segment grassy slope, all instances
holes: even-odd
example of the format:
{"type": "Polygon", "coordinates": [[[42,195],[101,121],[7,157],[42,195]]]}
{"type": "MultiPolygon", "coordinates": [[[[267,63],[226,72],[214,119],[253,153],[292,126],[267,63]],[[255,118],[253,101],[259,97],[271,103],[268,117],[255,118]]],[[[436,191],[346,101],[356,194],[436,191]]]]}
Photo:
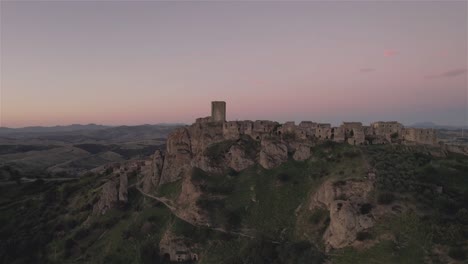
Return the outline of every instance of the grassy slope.
{"type": "Polygon", "coordinates": [[[369,146],[364,148],[366,156],[377,170],[377,193],[392,192],[397,197],[397,201],[413,204],[416,210],[399,215],[390,216],[376,225],[372,231],[373,238],[385,236],[392,239],[380,239],[379,243],[367,249],[359,250],[348,248],[334,252],[333,263],[423,263],[429,260],[435,263],[443,263],[445,258],[433,253],[434,246],[441,245],[450,249],[442,254],[451,256],[460,260],[464,258],[460,252],[466,251],[468,244],[468,157],[452,154],[444,158],[436,158],[429,155],[423,147],[388,146],[369,146]],[[435,191],[442,186],[442,193],[435,191]]]}
{"type": "MultiPolygon", "coordinates": [[[[162,235],[168,228],[177,235],[185,236],[198,246],[202,263],[238,263],[241,259],[246,263],[318,263],[322,260],[320,240],[327,223],[328,212],[324,211],[310,211],[298,209],[307,207],[310,196],[325,179],[360,178],[366,176],[367,164],[372,164],[378,171],[378,183],[377,192],[390,191],[395,193],[397,198],[416,204],[419,211],[389,218],[379,222],[372,231],[372,236],[390,235],[395,240],[385,239],[368,249],[358,250],[348,248],[331,252],[332,263],[422,263],[425,257],[430,257],[437,264],[437,257],[428,253],[435,244],[442,244],[452,248],[466,246],[467,237],[468,213],[462,214],[466,210],[468,158],[459,156],[437,159],[404,147],[382,146],[371,146],[360,148],[344,145],[327,144],[313,148],[314,158],[303,162],[290,161],[273,170],[253,167],[242,172],[225,175],[209,175],[197,170],[193,179],[204,184],[205,200],[200,204],[209,207],[214,224],[234,230],[239,230],[257,236],[255,240],[230,236],[203,228],[196,228],[174,218],[167,209],[142,196],[134,189],[129,192],[130,205],[111,211],[103,216],[90,216],[91,209],[102,184],[102,177],[91,176],[82,178],[79,182],[60,185],[49,183],[38,183],[15,187],[2,187],[0,201],[0,233],[2,238],[10,238],[0,246],[0,263],[28,263],[37,262],[73,263],[82,262],[105,263],[153,263],[158,253],[157,246],[162,235]],[[443,185],[444,193],[436,194],[433,187],[443,185]],[[281,243],[272,245],[271,240],[281,243]]],[[[169,196],[174,195],[181,190],[178,182],[162,187],[160,191],[169,196]]]]}

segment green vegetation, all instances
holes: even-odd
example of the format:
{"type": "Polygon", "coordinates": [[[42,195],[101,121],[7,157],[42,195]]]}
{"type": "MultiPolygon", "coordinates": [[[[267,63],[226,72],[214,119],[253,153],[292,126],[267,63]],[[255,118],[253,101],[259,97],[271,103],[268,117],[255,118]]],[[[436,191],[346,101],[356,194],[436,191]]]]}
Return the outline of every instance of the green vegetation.
{"type": "Polygon", "coordinates": [[[50,145],[0,145],[0,155],[10,154],[21,153],[32,151],[41,151],[56,148],[59,146],[50,145]]]}
{"type": "Polygon", "coordinates": [[[120,155],[125,159],[129,159],[137,157],[146,157],[153,154],[157,149],[161,149],[161,146],[155,145],[141,145],[137,147],[129,148],[125,148],[125,145],[109,144],[110,145],[96,144],[75,144],[74,147],[82,149],[92,154],[96,154],[108,151],[114,152],[120,155]]]}
{"type": "Polygon", "coordinates": [[[375,234],[365,233],[358,234],[358,240],[364,240],[373,236],[376,237],[384,233],[388,233],[394,236],[395,240],[384,240],[367,249],[357,250],[350,248],[346,248],[342,250],[337,250],[334,254],[333,263],[420,263],[424,263],[425,253],[430,249],[432,236],[431,237],[430,229],[419,217],[414,214],[403,214],[403,215],[390,218],[377,225],[374,229],[375,234]]]}
{"type": "MultiPolygon", "coordinates": [[[[379,237],[386,235],[395,239],[385,239],[368,249],[358,250],[349,248],[335,252],[334,263],[423,263],[426,258],[430,258],[433,262],[438,263],[442,261],[438,256],[430,253],[433,247],[437,245],[442,245],[449,248],[447,255],[454,259],[464,260],[468,238],[468,168],[468,157],[452,154],[442,158],[432,157],[422,146],[410,147],[398,145],[389,146],[368,146],[363,148],[369,161],[377,169],[377,203],[386,205],[398,202],[410,203],[418,207],[416,212],[406,213],[389,218],[385,221],[380,221],[369,235],[373,237],[379,237]]],[[[366,240],[366,234],[358,234],[358,239],[366,240]]]]}
{"type": "MultiPolygon", "coordinates": [[[[189,246],[193,246],[202,258],[200,263],[322,263],[326,260],[336,263],[423,263],[428,260],[439,264],[445,259],[432,252],[435,247],[440,247],[443,256],[466,262],[468,232],[468,157],[457,155],[435,158],[425,148],[390,145],[375,145],[358,147],[327,142],[312,148],[313,157],[305,162],[290,160],[274,169],[268,170],[255,166],[240,172],[228,171],[220,175],[207,173],[199,169],[193,169],[191,179],[203,192],[197,204],[209,214],[213,226],[254,236],[254,239],[217,231],[207,227],[196,227],[177,218],[163,205],[142,195],[134,188],[129,189],[129,203],[110,210],[104,215],[92,214],[93,206],[98,200],[102,184],[108,176],[89,174],[76,181],[61,184],[41,181],[25,184],[0,187],[0,235],[2,239],[0,246],[0,263],[166,263],[159,255],[159,241],[168,230],[177,237],[184,237],[189,246]],[[344,184],[346,179],[365,179],[370,166],[376,170],[376,189],[371,202],[361,204],[358,209],[361,214],[372,214],[377,208],[406,208],[379,220],[373,228],[357,233],[357,240],[367,245],[359,249],[345,248],[325,254],[322,237],[330,221],[328,210],[316,208],[309,211],[310,198],[325,180],[331,180],[336,186],[344,184]]],[[[252,156],[258,150],[258,141],[243,140],[216,144],[206,151],[219,158],[234,144],[249,144],[252,156]]],[[[161,185],[157,194],[175,200],[180,195],[182,180],[161,185]]]]}
{"type": "Polygon", "coordinates": [[[205,155],[212,161],[215,163],[220,161],[224,155],[224,154],[228,152],[231,147],[235,142],[234,140],[226,140],[221,142],[210,145],[205,151],[205,155]]]}
{"type": "Polygon", "coordinates": [[[164,184],[158,187],[158,196],[166,197],[170,199],[174,199],[179,196],[182,186],[182,180],[180,180],[173,182],[164,184]]]}

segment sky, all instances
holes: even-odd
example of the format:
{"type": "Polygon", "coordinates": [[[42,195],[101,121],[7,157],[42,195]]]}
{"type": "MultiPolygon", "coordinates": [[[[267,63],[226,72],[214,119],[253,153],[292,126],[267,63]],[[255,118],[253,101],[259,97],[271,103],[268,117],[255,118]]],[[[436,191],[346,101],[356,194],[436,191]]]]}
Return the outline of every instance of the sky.
{"type": "Polygon", "coordinates": [[[445,125],[466,125],[467,99],[467,1],[288,1],[280,2],[258,1],[201,2],[113,1],[2,1],[0,5],[0,126],[15,127],[97,123],[109,125],[129,125],[182,122],[191,124],[196,118],[210,115],[210,101],[223,100],[227,102],[227,120],[258,120],[295,121],[308,120],[338,124],[342,121],[361,121],[365,123],[381,120],[397,120],[405,124],[427,121],[445,125]]]}

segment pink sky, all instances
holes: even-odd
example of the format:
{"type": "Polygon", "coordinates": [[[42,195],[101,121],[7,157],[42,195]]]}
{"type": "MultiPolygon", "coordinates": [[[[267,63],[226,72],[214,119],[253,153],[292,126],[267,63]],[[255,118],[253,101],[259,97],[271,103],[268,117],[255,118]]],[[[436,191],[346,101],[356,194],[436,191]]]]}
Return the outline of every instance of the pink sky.
{"type": "Polygon", "coordinates": [[[93,123],[115,125],[129,125],[166,122],[193,122],[196,117],[209,115],[210,100],[227,100],[228,119],[312,120],[335,123],[345,120],[371,121],[376,120],[398,120],[407,124],[423,121],[432,121],[442,124],[464,124],[466,115],[467,85],[467,2],[223,2],[59,2],[1,2],[1,121],[0,126],[17,127],[36,125],[60,125],[76,123],[93,123]]]}

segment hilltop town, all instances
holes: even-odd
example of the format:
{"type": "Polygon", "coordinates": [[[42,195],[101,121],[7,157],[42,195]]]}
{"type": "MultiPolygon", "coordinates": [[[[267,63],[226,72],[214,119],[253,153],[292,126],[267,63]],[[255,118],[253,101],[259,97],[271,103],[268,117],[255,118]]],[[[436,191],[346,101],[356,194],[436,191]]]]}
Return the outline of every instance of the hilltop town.
{"type": "MultiPolygon", "coordinates": [[[[312,154],[311,148],[322,142],[346,143],[351,145],[378,144],[402,144],[411,145],[422,144],[430,146],[437,146],[437,140],[436,131],[431,129],[407,128],[395,121],[387,122],[375,122],[366,127],[360,122],[345,122],[338,127],[333,127],[329,124],[317,123],[310,121],[301,121],[298,126],[293,122],[287,122],[283,124],[273,121],[262,120],[252,121],[226,121],[226,103],[222,101],[214,101],[211,105],[211,116],[199,118],[191,125],[175,129],[167,138],[166,151],[157,150],[148,160],[140,161],[131,161],[124,164],[118,163],[113,163],[97,169],[97,171],[110,168],[121,175],[138,168],[142,170],[144,176],[141,182],[142,188],[146,193],[156,189],[161,185],[183,179],[189,179],[193,168],[198,168],[211,173],[220,173],[229,169],[239,172],[257,163],[266,169],[272,169],[287,161],[289,157],[297,161],[303,161],[309,159],[312,154]]],[[[100,211],[107,207],[106,202],[103,206],[98,203],[95,210],[100,211]]]]}
{"type": "Polygon", "coordinates": [[[216,123],[223,123],[223,136],[227,139],[235,139],[242,135],[248,135],[257,140],[260,140],[266,137],[277,137],[281,139],[288,136],[293,136],[301,140],[311,139],[322,140],[329,140],[341,143],[346,142],[353,145],[372,144],[401,143],[413,143],[434,145],[437,144],[437,138],[436,131],[432,129],[410,128],[406,128],[401,124],[396,121],[385,122],[381,121],[373,122],[369,126],[365,126],[360,122],[344,122],[338,127],[333,127],[327,123],[318,123],[310,121],[303,121],[296,125],[295,122],[288,122],[281,124],[277,122],[264,120],[250,121],[226,121],[226,103],[222,101],[214,101],[211,106],[212,108],[212,115],[207,117],[196,119],[195,124],[216,123]]]}
{"type": "MultiPolygon", "coordinates": [[[[43,234],[55,229],[54,235],[63,245],[57,254],[52,246],[49,257],[67,259],[82,257],[88,261],[97,257],[111,263],[109,250],[101,252],[101,245],[126,248],[134,241],[144,241],[145,250],[152,251],[152,259],[161,259],[159,263],[178,262],[225,263],[224,248],[212,250],[212,246],[232,243],[245,249],[234,248],[230,255],[239,257],[230,263],[237,263],[246,256],[256,256],[256,251],[244,251],[249,248],[273,247],[284,260],[314,254],[319,261],[329,258],[334,260],[338,250],[370,248],[377,244],[391,242],[409,250],[421,252],[418,247],[401,243],[393,238],[408,230],[392,229],[394,225],[381,236],[374,232],[389,219],[396,219],[405,223],[396,228],[405,228],[417,219],[416,227],[432,225],[441,230],[436,236],[450,232],[445,223],[449,218],[452,226],[461,227],[457,220],[466,216],[466,149],[439,142],[436,130],[408,128],[395,121],[387,122],[378,121],[366,126],[359,122],[344,122],[339,126],[308,121],[280,123],[266,120],[226,121],[226,102],[211,102],[211,116],[197,118],[193,124],[171,128],[165,144],[135,151],[142,153],[134,158],[106,163],[88,170],[76,181],[61,187],[52,183],[37,185],[53,189],[44,196],[44,204],[52,203],[67,210],[68,214],[56,220],[51,206],[48,214],[57,226],[43,229],[43,234]],[[433,223],[426,223],[420,212],[436,217],[441,214],[452,217],[433,223]],[[68,223],[69,219],[80,219],[75,225],[68,223]],[[297,245],[292,251],[290,245],[297,245]]],[[[446,262],[450,250],[464,251],[460,246],[445,248],[435,257],[446,262]]],[[[16,218],[26,222],[34,222],[27,209],[19,213],[10,211],[16,218]]],[[[86,150],[99,153],[100,145],[82,144],[73,148],[86,150]]],[[[405,255],[399,252],[395,258],[393,248],[385,250],[384,258],[404,259],[405,255]]],[[[109,147],[103,149],[105,157],[110,156],[109,149],[120,151],[109,147]]],[[[419,232],[411,237],[421,237],[419,232]]]]}

